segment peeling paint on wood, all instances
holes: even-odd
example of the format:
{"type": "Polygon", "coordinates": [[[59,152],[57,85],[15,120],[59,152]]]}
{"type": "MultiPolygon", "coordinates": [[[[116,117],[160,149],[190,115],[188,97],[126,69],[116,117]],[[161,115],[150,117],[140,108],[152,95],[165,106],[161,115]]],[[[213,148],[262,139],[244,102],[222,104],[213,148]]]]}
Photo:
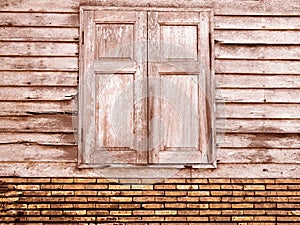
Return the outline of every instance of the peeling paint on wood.
{"type": "Polygon", "coordinates": [[[217,122],[217,129],[219,132],[234,133],[295,133],[299,132],[300,128],[300,120],[292,119],[293,120],[281,119],[238,119],[234,118],[236,119],[218,119],[217,122]]]}
{"type": "Polygon", "coordinates": [[[46,41],[69,42],[74,42],[78,41],[79,36],[78,32],[78,28],[44,28],[39,27],[35,28],[29,27],[0,27],[0,40],[5,41],[29,41],[27,42],[34,41],[46,41]]]}
{"type": "Polygon", "coordinates": [[[3,100],[7,101],[22,100],[61,100],[59,101],[65,100],[69,100],[74,99],[77,93],[77,87],[1,87],[0,92],[0,101],[3,100]]]}
{"type": "Polygon", "coordinates": [[[300,148],[300,141],[299,143],[300,134],[284,134],[264,133],[248,134],[246,133],[232,134],[221,134],[217,135],[217,142],[219,147],[234,148],[282,148],[289,149],[300,148]]]}
{"type": "Polygon", "coordinates": [[[215,40],[224,44],[280,44],[300,44],[300,32],[298,31],[272,31],[266,30],[268,31],[255,30],[251,31],[247,30],[221,30],[216,30],[215,35],[215,40]]]}
{"type": "Polygon", "coordinates": [[[1,157],[0,161],[3,162],[60,162],[77,162],[77,146],[46,146],[32,143],[34,144],[27,143],[29,144],[0,144],[0,151],[1,157]]]}
{"type": "MultiPolygon", "coordinates": [[[[216,88],[243,88],[247,89],[252,88],[273,88],[273,92],[276,92],[276,87],[278,91],[279,88],[287,89],[286,92],[292,92],[300,87],[300,75],[254,75],[248,74],[250,75],[222,74],[216,74],[216,88]]],[[[300,53],[300,48],[299,51],[300,53]]]]}
{"type": "Polygon", "coordinates": [[[278,16],[277,17],[263,16],[247,16],[243,15],[245,16],[216,16],[214,20],[216,29],[230,29],[234,30],[238,29],[245,30],[259,30],[257,29],[264,30],[272,29],[285,30],[296,30],[300,29],[299,18],[295,16],[286,17],[282,17],[278,16]]]}
{"type": "MultiPolygon", "coordinates": [[[[162,169],[149,169],[148,172],[142,170],[136,169],[127,170],[126,174],[121,168],[94,170],[87,169],[83,170],[77,168],[77,163],[30,163],[15,163],[13,168],[10,163],[1,163],[0,166],[1,176],[10,176],[33,177],[71,177],[110,178],[154,178],[152,177],[161,178],[165,178],[162,173],[162,169]],[[107,172],[111,170],[111,174],[107,172]]],[[[290,165],[292,164],[247,164],[249,163],[241,164],[234,164],[236,163],[224,164],[219,163],[217,170],[206,169],[208,170],[184,169],[174,172],[172,178],[228,178],[296,178],[300,171],[300,165],[298,164],[290,165]]],[[[174,171],[174,169],[163,169],[165,170],[174,171]]]]}
{"type": "Polygon", "coordinates": [[[37,100],[35,101],[29,100],[27,101],[0,101],[0,116],[26,115],[43,114],[71,114],[76,112],[77,110],[77,103],[74,102],[69,100],[65,101],[45,101],[37,100]]]}
{"type": "Polygon", "coordinates": [[[242,164],[246,163],[253,164],[262,164],[266,163],[273,164],[290,164],[291,160],[296,164],[300,164],[300,149],[292,149],[294,150],[286,149],[235,149],[226,148],[222,149],[219,149],[218,154],[218,163],[233,163],[242,164]]]}
{"type": "Polygon", "coordinates": [[[59,115],[34,115],[28,116],[4,117],[0,117],[0,132],[50,132],[63,133],[67,132],[72,133],[70,132],[75,132],[75,126],[74,121],[77,120],[76,116],[68,115],[63,115],[57,114],[59,115]]]}
{"type": "Polygon", "coordinates": [[[78,59],[75,57],[25,57],[27,58],[19,57],[1,57],[0,60],[0,66],[2,70],[14,70],[18,71],[22,70],[24,71],[28,70],[39,71],[43,70],[46,71],[78,71],[78,59]]]}
{"type": "Polygon", "coordinates": [[[269,103],[300,103],[300,89],[237,89],[230,88],[226,89],[217,89],[216,94],[217,99],[223,101],[232,103],[235,102],[240,102],[255,103],[259,102],[264,103],[262,102],[269,103]]]}
{"type": "MultiPolygon", "coordinates": [[[[299,0],[285,0],[256,1],[228,0],[214,1],[206,0],[176,1],[126,0],[46,0],[40,1],[30,0],[0,1],[1,14],[0,19],[0,160],[0,175],[43,176],[100,176],[89,170],[77,170],[76,122],[77,102],[79,35],[79,5],[128,6],[130,11],[137,7],[173,7],[213,9],[214,13],[215,36],[216,84],[218,90],[216,115],[218,119],[217,125],[218,131],[219,158],[220,162],[217,170],[183,170],[174,176],[183,177],[293,177],[298,176],[299,172],[300,148],[299,127],[300,47],[299,0]]],[[[193,40],[186,42],[169,27],[161,32],[168,41],[174,40],[189,48],[195,48],[193,40]]],[[[160,15],[159,20],[172,19],[176,22],[180,21],[180,17],[175,12],[160,15]]],[[[137,157],[133,151],[128,154],[127,162],[135,161],[137,157]]],[[[133,58],[133,53],[124,48],[121,54],[133,58]]],[[[131,40],[133,36],[124,36],[115,40],[124,41],[131,40]]],[[[163,52],[167,58],[174,54],[167,49],[163,52]]],[[[104,48],[111,46],[98,46],[99,56],[104,48]]],[[[160,157],[168,157],[169,151],[163,151],[160,157]]],[[[166,143],[172,143],[174,138],[169,135],[166,143]]],[[[98,13],[96,17],[100,20],[106,15],[98,13]]],[[[127,176],[137,176],[136,170],[127,176]]],[[[186,33],[192,35],[192,29],[186,33]]],[[[159,174],[159,169],[154,172],[159,174]]]]}
{"type": "Polygon", "coordinates": [[[292,104],[284,103],[286,104],[276,103],[271,104],[257,103],[226,103],[225,106],[222,102],[218,104],[217,117],[220,118],[236,118],[240,119],[247,118],[266,118],[289,119],[300,119],[299,110],[299,104],[292,104]]]}
{"type": "Polygon", "coordinates": [[[77,56],[78,54],[78,44],[76,43],[66,43],[44,42],[15,42],[11,41],[13,42],[0,42],[0,55],[3,56],[50,56],[48,57],[55,56],[77,56]]]}
{"type": "Polygon", "coordinates": [[[45,0],[42,2],[37,2],[34,0],[28,0],[26,1],[22,0],[14,1],[10,0],[4,2],[0,5],[3,11],[19,11],[24,12],[28,11],[37,12],[78,12],[80,5],[121,6],[134,7],[132,6],[149,7],[163,7],[202,8],[213,8],[218,15],[291,15],[299,15],[300,6],[298,0],[292,0],[286,1],[282,0],[260,1],[252,1],[220,0],[222,1],[216,0],[213,1],[209,0],[193,0],[186,2],[179,0],[171,1],[161,1],[143,0],[139,1],[131,0],[69,0],[60,1],[54,0],[45,0]],[[45,5],[52,6],[50,7],[45,7],[45,5]]]}
{"type": "Polygon", "coordinates": [[[271,60],[273,61],[267,60],[222,60],[218,59],[215,64],[216,66],[215,71],[216,69],[216,73],[228,73],[251,74],[299,74],[300,72],[300,61],[276,60],[271,60]],[[240,66],[235,66],[235,65],[239,65],[240,66]]]}
{"type": "Polygon", "coordinates": [[[74,87],[78,85],[78,81],[77,80],[78,76],[78,72],[56,72],[38,71],[40,72],[32,71],[0,71],[0,86],[29,87],[33,86],[48,87],[50,86],[57,87],[69,86],[74,87]]]}
{"type": "Polygon", "coordinates": [[[76,133],[75,132],[69,133],[32,133],[4,132],[0,132],[0,144],[16,144],[21,143],[19,144],[26,143],[31,144],[52,145],[58,145],[56,146],[65,145],[75,145],[76,141],[75,137],[76,133]]]}
{"type": "Polygon", "coordinates": [[[267,59],[274,60],[278,59],[291,60],[300,60],[300,46],[294,45],[284,45],[286,46],[280,45],[245,45],[239,44],[233,45],[229,45],[218,43],[215,49],[216,58],[221,59],[254,59],[269,60],[267,59]]]}
{"type": "Polygon", "coordinates": [[[4,13],[6,12],[2,12],[0,19],[0,26],[19,26],[42,27],[78,27],[79,25],[79,17],[78,13],[69,14],[47,13],[35,13],[13,12],[15,13],[10,12],[4,13]]]}

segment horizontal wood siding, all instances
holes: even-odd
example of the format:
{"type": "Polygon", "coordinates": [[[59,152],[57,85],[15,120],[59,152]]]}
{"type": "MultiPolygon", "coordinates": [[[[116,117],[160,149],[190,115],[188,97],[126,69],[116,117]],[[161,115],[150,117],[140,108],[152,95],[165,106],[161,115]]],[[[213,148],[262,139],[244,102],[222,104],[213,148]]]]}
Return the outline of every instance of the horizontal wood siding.
{"type": "MultiPolygon", "coordinates": [[[[148,7],[164,7],[209,8],[214,9],[215,73],[217,112],[217,139],[219,168],[217,172],[194,172],[192,176],[234,176],[239,172],[238,176],[281,176],[279,171],[286,170],[288,176],[293,176],[292,170],[299,171],[300,161],[300,11],[299,0],[264,0],[260,1],[226,0],[219,1],[201,0],[182,1],[118,0],[99,1],[93,0],[46,0],[42,1],[30,0],[9,0],[0,2],[0,163],[0,175],[11,175],[8,171],[34,175],[51,168],[76,168],[77,154],[77,100],[79,52],[79,5],[92,5],[148,7]],[[38,167],[37,162],[48,162],[47,167],[38,167]],[[270,172],[259,173],[270,165],[270,172]],[[258,164],[253,171],[248,170],[252,164],[258,164]],[[31,165],[33,161],[31,173],[27,170],[31,165]],[[10,168],[15,166],[16,170],[10,168]]],[[[83,176],[87,174],[75,172],[83,176]]]]}
{"type": "MultiPolygon", "coordinates": [[[[226,164],[261,164],[266,163],[280,166],[284,164],[299,165],[300,161],[300,133],[299,119],[300,87],[299,79],[300,71],[300,51],[299,47],[300,33],[300,17],[291,15],[279,16],[281,9],[277,8],[279,13],[269,14],[267,10],[265,15],[219,15],[215,17],[215,50],[216,96],[218,104],[217,117],[218,142],[219,146],[218,153],[218,162],[226,164]]],[[[278,1],[268,1],[270,5],[278,1]]]]}
{"type": "Polygon", "coordinates": [[[8,1],[1,7],[0,20],[0,88],[0,149],[1,161],[26,162],[77,162],[76,128],[77,120],[76,114],[77,110],[78,60],[79,18],[78,4],[74,1],[48,1],[44,2],[30,1],[8,1]],[[52,12],[43,12],[48,10],[52,12]]]}

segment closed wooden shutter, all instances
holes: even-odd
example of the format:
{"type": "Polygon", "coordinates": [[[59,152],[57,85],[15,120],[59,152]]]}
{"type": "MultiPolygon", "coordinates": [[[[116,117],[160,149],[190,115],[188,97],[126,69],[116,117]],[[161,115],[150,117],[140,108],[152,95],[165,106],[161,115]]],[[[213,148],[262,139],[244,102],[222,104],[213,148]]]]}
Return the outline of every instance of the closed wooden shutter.
{"type": "Polygon", "coordinates": [[[138,101],[146,91],[146,87],[141,81],[139,86],[135,81],[142,80],[147,76],[146,71],[146,23],[146,12],[130,11],[84,11],[82,15],[84,23],[82,32],[87,43],[83,43],[82,48],[84,61],[82,62],[85,73],[81,75],[81,103],[82,143],[83,163],[107,163],[111,164],[126,163],[143,163],[147,162],[147,146],[142,146],[144,142],[142,140],[147,131],[146,110],[146,106],[145,101],[138,101]]]}
{"type": "Polygon", "coordinates": [[[149,91],[150,101],[149,108],[150,110],[149,121],[154,121],[150,127],[150,133],[152,138],[151,145],[150,162],[155,163],[179,164],[184,163],[206,163],[211,160],[210,150],[211,146],[210,102],[211,98],[210,61],[210,52],[209,48],[210,40],[209,35],[210,33],[209,12],[148,12],[149,51],[149,91]]]}
{"type": "Polygon", "coordinates": [[[105,10],[86,10],[81,13],[83,41],[81,48],[81,67],[83,72],[80,77],[80,132],[82,138],[79,142],[81,151],[81,163],[86,164],[155,164],[159,165],[178,164],[206,164],[215,162],[213,154],[214,136],[212,132],[213,90],[210,70],[211,64],[210,47],[210,11],[150,11],[144,10],[129,11],[105,10]]]}

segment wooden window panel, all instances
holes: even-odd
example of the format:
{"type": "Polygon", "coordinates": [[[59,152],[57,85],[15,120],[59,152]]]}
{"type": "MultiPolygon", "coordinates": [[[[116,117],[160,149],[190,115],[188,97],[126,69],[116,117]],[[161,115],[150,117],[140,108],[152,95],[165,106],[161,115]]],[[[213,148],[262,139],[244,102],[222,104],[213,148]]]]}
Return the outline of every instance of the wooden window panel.
{"type": "Polygon", "coordinates": [[[180,166],[188,164],[197,167],[216,167],[215,155],[214,106],[214,85],[213,81],[211,47],[211,12],[199,10],[187,11],[181,11],[162,9],[104,9],[90,8],[81,10],[81,23],[82,41],[80,62],[81,66],[80,81],[79,138],[79,164],[92,167],[98,164],[134,165],[147,164],[154,166],[180,166]],[[117,114],[113,114],[114,109],[112,103],[117,101],[118,96],[124,96],[124,88],[128,96],[124,98],[133,108],[126,118],[127,122],[124,124],[117,114]],[[113,131],[117,125],[118,132],[113,131]]]}

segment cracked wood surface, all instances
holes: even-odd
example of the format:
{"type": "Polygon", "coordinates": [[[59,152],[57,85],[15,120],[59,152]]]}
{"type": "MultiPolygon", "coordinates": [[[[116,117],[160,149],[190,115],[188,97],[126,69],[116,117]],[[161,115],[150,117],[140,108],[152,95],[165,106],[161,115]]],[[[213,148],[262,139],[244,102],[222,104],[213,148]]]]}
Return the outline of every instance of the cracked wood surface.
{"type": "Polygon", "coordinates": [[[217,137],[219,169],[211,171],[182,170],[178,176],[209,177],[293,177],[299,174],[300,139],[299,134],[299,89],[300,85],[299,12],[299,0],[286,1],[282,0],[245,1],[227,0],[218,1],[198,0],[187,1],[113,0],[104,1],[94,0],[46,0],[42,1],[28,0],[8,1],[0,2],[0,152],[1,158],[0,175],[14,174],[36,176],[73,176],[91,176],[96,175],[89,171],[77,171],[76,166],[77,155],[76,132],[77,101],[79,38],[79,5],[85,5],[143,7],[156,7],[211,8],[214,12],[215,40],[215,81],[217,89],[217,137]],[[38,162],[53,162],[42,165],[38,162]]]}

